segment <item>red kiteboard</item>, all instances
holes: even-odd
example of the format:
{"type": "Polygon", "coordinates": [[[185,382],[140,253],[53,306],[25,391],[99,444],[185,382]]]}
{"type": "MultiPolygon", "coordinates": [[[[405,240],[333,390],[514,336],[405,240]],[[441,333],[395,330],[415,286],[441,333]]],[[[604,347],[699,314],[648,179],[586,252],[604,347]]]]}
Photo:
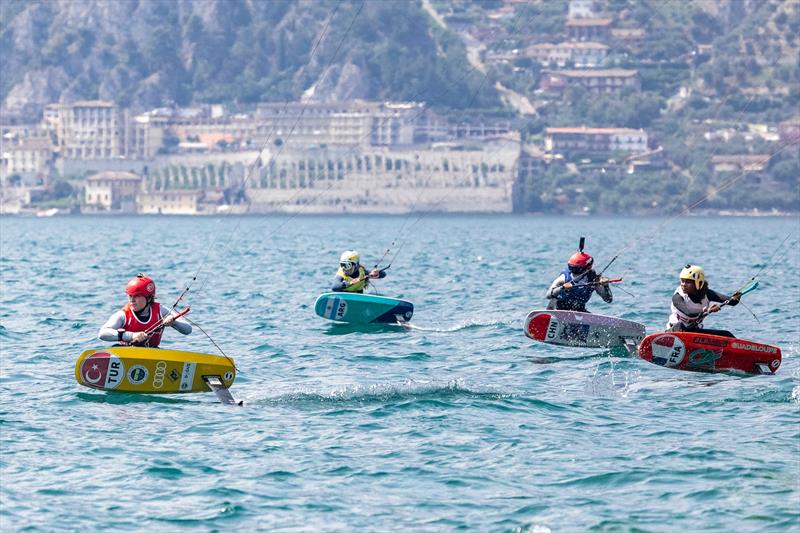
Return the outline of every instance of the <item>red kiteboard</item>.
{"type": "Polygon", "coordinates": [[[690,332],[668,332],[647,335],[638,347],[639,357],[657,365],[684,370],[707,372],[718,372],[737,371],[752,374],[775,373],[781,364],[781,350],[777,347],[742,339],[690,332]]]}

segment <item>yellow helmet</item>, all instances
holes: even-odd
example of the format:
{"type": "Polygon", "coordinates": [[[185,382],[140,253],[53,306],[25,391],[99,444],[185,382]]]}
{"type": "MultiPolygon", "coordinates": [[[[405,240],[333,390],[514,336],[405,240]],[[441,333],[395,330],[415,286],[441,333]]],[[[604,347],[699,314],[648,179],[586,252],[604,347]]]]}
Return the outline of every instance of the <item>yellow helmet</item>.
{"type": "Polygon", "coordinates": [[[358,252],[353,250],[346,250],[340,257],[340,266],[346,271],[351,270],[354,266],[359,264],[360,260],[360,256],[358,252]]]}
{"type": "Polygon", "coordinates": [[[685,280],[693,280],[697,290],[701,290],[705,284],[705,279],[704,270],[699,266],[687,264],[680,273],[680,279],[685,280]]]}

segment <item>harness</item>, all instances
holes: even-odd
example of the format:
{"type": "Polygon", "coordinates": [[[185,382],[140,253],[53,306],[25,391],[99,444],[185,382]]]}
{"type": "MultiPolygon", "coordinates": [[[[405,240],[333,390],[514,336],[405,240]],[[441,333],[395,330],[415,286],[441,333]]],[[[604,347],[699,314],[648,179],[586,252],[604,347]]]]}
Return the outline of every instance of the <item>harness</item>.
{"type": "Polygon", "coordinates": [[[340,266],[336,274],[340,277],[348,284],[356,281],[354,284],[346,286],[343,292],[362,293],[368,282],[366,278],[366,269],[361,265],[358,266],[358,275],[353,277],[350,276],[345,273],[341,266],[340,266]]]}

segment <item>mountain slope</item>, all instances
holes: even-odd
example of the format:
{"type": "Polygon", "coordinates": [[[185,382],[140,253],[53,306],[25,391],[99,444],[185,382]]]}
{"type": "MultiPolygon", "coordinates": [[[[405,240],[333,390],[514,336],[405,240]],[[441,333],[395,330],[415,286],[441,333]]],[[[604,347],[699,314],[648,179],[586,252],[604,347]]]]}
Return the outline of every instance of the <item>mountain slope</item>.
{"type": "Polygon", "coordinates": [[[481,74],[471,71],[461,40],[434,24],[418,4],[398,0],[366,2],[259,0],[82,0],[6,1],[0,4],[0,98],[7,109],[20,109],[60,100],[109,99],[126,106],[149,107],[170,104],[187,105],[203,102],[242,103],[299,99],[305,92],[318,101],[357,98],[425,101],[437,108],[498,107],[497,95],[481,74]]]}

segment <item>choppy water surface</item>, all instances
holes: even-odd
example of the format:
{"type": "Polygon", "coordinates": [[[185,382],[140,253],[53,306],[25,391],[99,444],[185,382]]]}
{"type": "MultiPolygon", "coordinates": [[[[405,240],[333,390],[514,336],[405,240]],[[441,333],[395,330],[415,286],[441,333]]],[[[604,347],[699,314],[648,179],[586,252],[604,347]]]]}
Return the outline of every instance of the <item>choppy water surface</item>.
{"type": "MultiPolygon", "coordinates": [[[[2,245],[0,445],[0,527],[4,530],[315,530],[609,530],[688,531],[797,530],[800,519],[800,341],[798,219],[637,219],[437,216],[409,217],[96,218],[0,219],[2,245]],[[759,289],[747,295],[744,306],[726,309],[708,319],[708,325],[783,347],[784,362],[776,376],[742,377],[679,372],[608,352],[550,347],[529,341],[521,331],[526,312],[544,305],[543,294],[584,233],[599,265],[624,250],[607,274],[626,278],[612,305],[592,301],[591,310],[645,323],[650,333],[663,327],[679,269],[688,261],[704,265],[712,287],[729,293],[764,266],[781,240],[792,233],[759,289]],[[241,372],[232,390],[245,407],[221,406],[211,394],[162,397],[99,393],[77,385],[73,365],[82,350],[103,345],[94,338],[99,326],[124,303],[123,284],[139,270],[155,276],[162,302],[171,303],[200,266],[200,273],[187,297],[191,315],[236,360],[241,372]],[[399,252],[379,291],[415,302],[414,328],[355,328],[336,325],[313,315],[313,301],[330,285],[340,251],[356,247],[370,266],[395,241],[388,258],[399,252]]],[[[197,330],[189,338],[168,330],[163,347],[214,353],[213,345],[197,330]]]]}

